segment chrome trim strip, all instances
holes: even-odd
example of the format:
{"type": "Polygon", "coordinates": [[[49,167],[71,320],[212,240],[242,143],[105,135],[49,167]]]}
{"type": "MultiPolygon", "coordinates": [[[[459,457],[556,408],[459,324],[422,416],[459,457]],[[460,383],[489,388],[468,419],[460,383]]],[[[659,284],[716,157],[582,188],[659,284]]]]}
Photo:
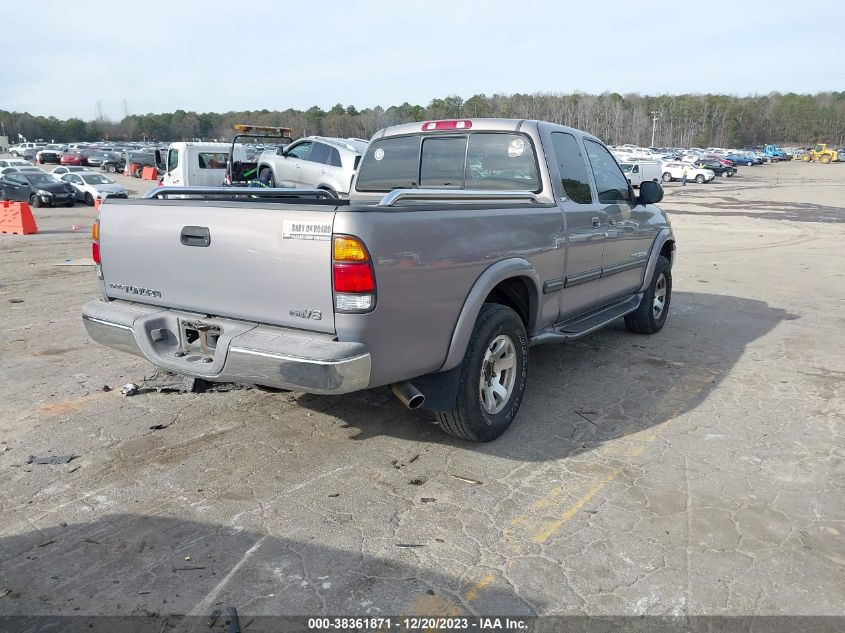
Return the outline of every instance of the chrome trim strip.
{"type": "Polygon", "coordinates": [[[82,316],[83,320],[86,320],[100,324],[116,328],[127,330],[134,333],[133,328],[130,326],[101,319],[93,317],[83,314],[82,316]]]}
{"type": "Polygon", "coordinates": [[[637,260],[632,260],[612,265],[602,269],[601,278],[628,270],[646,266],[648,261],[645,259],[639,259],[637,260]]]}
{"type": "Polygon", "coordinates": [[[511,190],[495,191],[473,190],[435,189],[395,189],[384,196],[377,205],[381,207],[390,207],[403,200],[424,200],[483,201],[505,201],[524,200],[534,204],[539,202],[537,194],[529,191],[517,191],[511,190]]]}
{"type": "Polygon", "coordinates": [[[268,358],[272,359],[310,364],[325,365],[338,365],[356,361],[369,357],[369,353],[362,354],[354,357],[331,360],[324,360],[293,356],[234,346],[229,347],[229,353],[240,353],[268,358]]]}
{"type": "Polygon", "coordinates": [[[564,287],[570,287],[591,281],[600,278],[602,271],[601,267],[571,275],[567,276],[564,280],[564,287]]]}

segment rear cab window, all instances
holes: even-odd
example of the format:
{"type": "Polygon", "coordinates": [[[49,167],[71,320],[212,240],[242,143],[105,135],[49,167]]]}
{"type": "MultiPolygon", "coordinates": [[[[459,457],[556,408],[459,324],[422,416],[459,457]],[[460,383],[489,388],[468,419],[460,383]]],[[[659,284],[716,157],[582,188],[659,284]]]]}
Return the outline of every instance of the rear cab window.
{"type": "Polygon", "coordinates": [[[540,191],[541,185],[535,150],[531,140],[526,134],[501,132],[467,132],[469,133],[436,135],[418,134],[380,139],[371,142],[361,163],[356,188],[360,191],[386,192],[398,188],[439,188],[452,189],[540,191]]]}

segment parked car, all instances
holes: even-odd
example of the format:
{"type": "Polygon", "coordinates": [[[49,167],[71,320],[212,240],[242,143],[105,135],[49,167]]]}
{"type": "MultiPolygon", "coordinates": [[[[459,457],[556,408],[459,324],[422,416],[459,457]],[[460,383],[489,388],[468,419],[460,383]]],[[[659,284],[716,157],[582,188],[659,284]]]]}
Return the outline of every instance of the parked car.
{"type": "Polygon", "coordinates": [[[36,167],[30,161],[22,159],[16,158],[10,159],[0,159],[0,169],[10,167],[36,167]]]}
{"type": "Polygon", "coordinates": [[[13,157],[20,158],[34,159],[35,155],[42,147],[46,146],[46,143],[24,142],[10,147],[9,152],[13,157]]]}
{"type": "Polygon", "coordinates": [[[49,144],[37,152],[35,157],[37,162],[40,164],[53,163],[59,164],[62,156],[66,150],[66,146],[59,144],[49,144]]]}
{"type": "Polygon", "coordinates": [[[4,174],[13,173],[19,173],[23,172],[34,173],[46,173],[44,170],[36,166],[17,166],[13,167],[7,167],[0,169],[0,175],[4,174]]]}
{"type": "Polygon", "coordinates": [[[57,181],[61,180],[62,176],[69,173],[78,172],[89,171],[89,167],[79,166],[60,166],[53,169],[50,173],[57,181]]]}
{"type": "Polygon", "coordinates": [[[113,158],[113,153],[109,151],[97,149],[99,150],[92,150],[87,153],[87,165],[96,167],[101,166],[104,161],[113,158]]]}
{"type": "MultiPolygon", "coordinates": [[[[113,201],[101,206],[92,249],[102,299],[86,303],[81,316],[94,341],[136,354],[169,371],[214,382],[246,382],[322,394],[336,394],[387,385],[407,407],[434,410],[443,430],[468,441],[491,441],[506,430],[518,413],[528,377],[529,345],[578,339],[624,316],[630,331],[651,335],[664,327],[670,306],[675,237],[667,217],[656,205],[663,196],[661,184],[646,181],[636,196],[607,147],[590,134],[547,122],[499,119],[468,119],[403,124],[376,132],[361,159],[348,200],[328,201],[329,192],[234,187],[186,195],[184,186],[153,189],[144,201],[113,201]]],[[[278,161],[304,161],[316,141],[300,153],[278,161]]]]}
{"type": "Polygon", "coordinates": [[[128,152],[124,159],[124,165],[128,164],[133,166],[132,171],[129,175],[137,178],[141,178],[143,169],[145,167],[158,167],[156,160],[156,154],[152,151],[131,151],[133,152],[128,152]]]}
{"type": "Polygon", "coordinates": [[[109,153],[108,157],[102,160],[100,164],[101,169],[109,173],[123,172],[126,165],[126,159],[123,152],[115,151],[109,153]]]}
{"type": "Polygon", "coordinates": [[[752,166],[759,163],[755,162],[755,159],[748,155],[742,154],[735,154],[726,154],[725,158],[731,161],[735,165],[739,165],[752,166]]]}
{"type": "Polygon", "coordinates": [[[712,181],[715,177],[715,172],[710,169],[697,167],[690,164],[676,161],[674,162],[667,162],[662,165],[663,172],[662,179],[665,182],[670,182],[674,180],[682,180],[686,170],[688,181],[694,181],[699,184],[701,184],[712,181]]]}
{"type": "Polygon", "coordinates": [[[731,177],[737,172],[736,168],[727,166],[720,162],[715,160],[700,160],[693,163],[694,167],[711,170],[717,175],[723,177],[731,177]]]}
{"type": "Polygon", "coordinates": [[[88,155],[86,151],[82,150],[70,150],[61,156],[60,163],[62,165],[69,165],[84,166],[88,165],[87,159],[88,155]]]}
{"type": "Polygon", "coordinates": [[[367,144],[359,140],[312,136],[300,139],[279,150],[263,153],[258,160],[258,179],[272,186],[323,189],[337,196],[348,196],[353,176],[367,144]]]}
{"type": "Polygon", "coordinates": [[[69,184],[58,182],[45,172],[22,171],[15,173],[8,173],[0,176],[0,197],[5,200],[26,201],[33,207],[52,206],[73,206],[75,195],[69,184]]]}
{"type": "Polygon", "coordinates": [[[124,187],[105,175],[88,171],[64,174],[61,178],[62,181],[71,185],[75,191],[76,200],[83,201],[89,206],[93,206],[98,199],[115,198],[128,198],[128,192],[124,187]]]}

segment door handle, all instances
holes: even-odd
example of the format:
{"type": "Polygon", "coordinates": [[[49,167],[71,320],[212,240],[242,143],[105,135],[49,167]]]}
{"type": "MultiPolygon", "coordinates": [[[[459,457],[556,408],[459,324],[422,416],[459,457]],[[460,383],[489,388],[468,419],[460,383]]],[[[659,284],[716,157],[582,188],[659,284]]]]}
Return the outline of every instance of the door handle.
{"type": "Polygon", "coordinates": [[[324,175],[328,172],[324,169],[321,169],[320,172],[320,174],[324,175]]]}
{"type": "Polygon", "coordinates": [[[180,240],[183,245],[199,247],[208,247],[210,244],[210,232],[207,227],[193,226],[185,226],[180,233],[180,240]]]}
{"type": "Polygon", "coordinates": [[[600,219],[597,217],[592,217],[592,225],[595,229],[596,228],[600,227],[600,219]]]}

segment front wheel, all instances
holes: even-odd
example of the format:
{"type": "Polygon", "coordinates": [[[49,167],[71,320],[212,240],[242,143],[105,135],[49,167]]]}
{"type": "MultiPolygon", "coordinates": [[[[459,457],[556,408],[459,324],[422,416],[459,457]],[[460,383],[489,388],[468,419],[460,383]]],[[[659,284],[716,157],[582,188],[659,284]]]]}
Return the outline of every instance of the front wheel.
{"type": "Polygon", "coordinates": [[[703,184],[705,181],[705,179],[703,175],[700,174],[695,177],[695,182],[699,184],[703,184]]]}
{"type": "Polygon", "coordinates": [[[672,181],[672,177],[671,173],[667,172],[664,172],[662,176],[662,180],[665,182],[670,182],[672,181]]]}
{"type": "Polygon", "coordinates": [[[722,177],[724,178],[729,177],[730,174],[726,171],[723,171],[721,174],[722,177]]]}
{"type": "Polygon", "coordinates": [[[661,330],[667,318],[671,299],[672,283],[671,267],[668,259],[661,255],[657,260],[651,282],[646,291],[637,310],[624,317],[626,327],[630,332],[645,334],[654,334],[661,330]]]}
{"type": "Polygon", "coordinates": [[[31,195],[30,200],[30,206],[37,208],[39,208],[44,205],[43,204],[40,198],[36,195],[31,195]]]}
{"type": "Polygon", "coordinates": [[[259,175],[259,180],[263,183],[267,185],[268,187],[275,188],[275,182],[272,170],[265,167],[260,170],[259,175]]]}
{"type": "Polygon", "coordinates": [[[827,155],[825,155],[821,157],[820,162],[824,164],[829,164],[831,161],[831,156],[827,155]]]}
{"type": "Polygon", "coordinates": [[[106,167],[106,171],[109,173],[116,173],[116,166],[113,164],[107,164],[106,167]]]}
{"type": "Polygon", "coordinates": [[[84,198],[85,204],[88,206],[94,206],[95,202],[94,198],[91,194],[86,192],[84,198]]]}
{"type": "Polygon", "coordinates": [[[462,363],[457,398],[452,411],[438,413],[440,427],[446,432],[461,439],[479,442],[487,442],[496,439],[508,428],[518,412],[526,385],[528,358],[528,342],[524,324],[515,311],[505,305],[484,303],[477,320],[462,363]]]}

